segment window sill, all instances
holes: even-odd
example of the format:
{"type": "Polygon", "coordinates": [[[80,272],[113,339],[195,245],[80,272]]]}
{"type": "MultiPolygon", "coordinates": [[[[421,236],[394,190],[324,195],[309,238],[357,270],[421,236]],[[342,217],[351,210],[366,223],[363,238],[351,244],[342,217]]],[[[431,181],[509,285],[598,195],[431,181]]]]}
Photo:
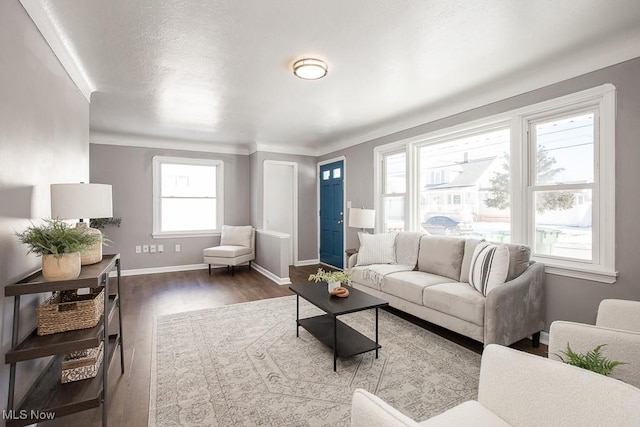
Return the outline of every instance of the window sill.
{"type": "Polygon", "coordinates": [[[548,259],[535,259],[536,261],[545,265],[545,272],[549,274],[597,282],[612,284],[617,281],[618,272],[608,270],[593,268],[569,266],[550,263],[548,259]]]}
{"type": "Polygon", "coordinates": [[[153,232],[151,236],[155,239],[174,238],[181,238],[204,237],[215,237],[221,235],[221,231],[210,230],[212,231],[197,231],[165,232],[153,232]]]}

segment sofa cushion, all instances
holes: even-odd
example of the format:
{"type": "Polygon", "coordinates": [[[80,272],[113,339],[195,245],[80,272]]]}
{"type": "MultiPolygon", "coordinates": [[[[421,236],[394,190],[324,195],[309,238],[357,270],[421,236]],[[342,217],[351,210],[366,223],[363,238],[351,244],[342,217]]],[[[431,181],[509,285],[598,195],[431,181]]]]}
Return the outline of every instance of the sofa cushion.
{"type": "Polygon", "coordinates": [[[420,240],[424,233],[418,232],[399,232],[396,238],[396,260],[397,264],[408,265],[415,268],[418,258],[420,244],[420,240]]]}
{"type": "Polygon", "coordinates": [[[374,234],[370,234],[359,232],[358,234],[360,242],[360,246],[358,254],[356,266],[361,266],[375,264],[395,264],[396,260],[395,251],[395,241],[397,233],[393,232],[389,233],[374,234]]]}
{"type": "Polygon", "coordinates": [[[353,282],[378,290],[380,290],[383,280],[393,273],[408,271],[412,270],[411,266],[392,264],[375,264],[371,265],[354,267],[350,270],[352,274],[351,277],[353,282]]]}
{"type": "Polygon", "coordinates": [[[203,249],[203,256],[206,257],[234,258],[239,256],[246,255],[252,253],[252,249],[250,247],[227,245],[214,247],[203,249]]]}
{"type": "Polygon", "coordinates": [[[469,275],[469,284],[484,296],[485,296],[495,288],[505,283],[509,267],[509,249],[504,245],[498,245],[486,242],[482,242],[475,247],[469,275]]]}
{"type": "Polygon", "coordinates": [[[493,427],[512,426],[494,413],[476,401],[466,401],[440,414],[419,423],[417,423],[421,426],[456,427],[466,425],[472,425],[475,427],[493,427]]]}
{"type": "Polygon", "coordinates": [[[506,281],[512,280],[518,277],[529,267],[531,255],[531,250],[528,246],[516,244],[505,244],[509,251],[509,268],[506,281]]]}
{"type": "Polygon", "coordinates": [[[418,270],[446,277],[458,281],[460,278],[461,268],[464,251],[465,239],[459,238],[426,235],[421,238],[420,245],[420,250],[418,260],[418,270]]]}
{"type": "Polygon", "coordinates": [[[486,298],[466,283],[456,282],[450,282],[426,287],[423,292],[423,305],[427,307],[472,323],[479,326],[484,326],[484,318],[485,302],[486,298]]]}
{"type": "Polygon", "coordinates": [[[223,225],[222,227],[220,245],[223,246],[230,246],[228,245],[238,246],[251,247],[253,228],[252,226],[235,226],[223,225]]]}
{"type": "Polygon", "coordinates": [[[472,239],[466,239],[465,244],[464,253],[461,268],[461,272],[459,281],[469,283],[469,276],[470,268],[474,253],[475,249],[479,243],[484,240],[472,239]]]}
{"type": "Polygon", "coordinates": [[[452,279],[428,273],[416,271],[408,271],[404,272],[399,272],[387,275],[384,280],[380,289],[381,291],[398,297],[410,302],[421,305],[423,304],[423,291],[426,287],[442,283],[449,283],[454,281],[452,279]]]}

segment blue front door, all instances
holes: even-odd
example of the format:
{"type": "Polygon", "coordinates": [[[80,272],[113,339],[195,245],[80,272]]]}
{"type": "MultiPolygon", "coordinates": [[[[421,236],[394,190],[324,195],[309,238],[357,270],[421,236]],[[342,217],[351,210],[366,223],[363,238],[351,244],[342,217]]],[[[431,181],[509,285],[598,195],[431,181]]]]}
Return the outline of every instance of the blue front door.
{"type": "Polygon", "coordinates": [[[344,166],[342,161],[332,163],[320,166],[320,262],[339,268],[343,268],[344,251],[343,244],[344,225],[343,186],[344,166]]]}

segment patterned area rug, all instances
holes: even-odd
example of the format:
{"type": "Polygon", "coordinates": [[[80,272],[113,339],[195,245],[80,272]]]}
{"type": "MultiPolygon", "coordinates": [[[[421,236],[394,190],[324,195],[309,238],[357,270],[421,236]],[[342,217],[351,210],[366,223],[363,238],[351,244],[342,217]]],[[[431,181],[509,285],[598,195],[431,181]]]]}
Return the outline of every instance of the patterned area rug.
{"type": "MultiPolygon", "coordinates": [[[[333,353],[301,327],[299,339],[295,334],[296,296],[292,296],[157,317],[154,329],[150,399],[149,426],[349,426],[351,394],[355,388],[363,388],[377,395],[415,420],[422,420],[439,413],[463,401],[476,398],[480,363],[479,355],[385,311],[380,310],[379,333],[381,349],[377,360],[374,351],[338,361],[337,372],[333,372],[333,353]]],[[[375,337],[375,311],[369,310],[342,316],[341,320],[370,337],[375,337]]],[[[300,318],[323,313],[318,309],[300,298],[300,318]]]]}

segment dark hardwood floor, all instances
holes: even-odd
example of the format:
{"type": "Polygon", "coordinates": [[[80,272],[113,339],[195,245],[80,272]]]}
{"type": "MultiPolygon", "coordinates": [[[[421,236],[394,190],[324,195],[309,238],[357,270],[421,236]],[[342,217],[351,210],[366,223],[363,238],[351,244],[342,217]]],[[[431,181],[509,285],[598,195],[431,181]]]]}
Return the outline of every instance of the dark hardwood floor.
{"type": "MultiPolygon", "coordinates": [[[[280,286],[253,270],[242,266],[232,278],[225,269],[213,269],[211,276],[203,270],[123,277],[121,287],[125,365],[125,373],[120,376],[119,357],[114,360],[110,370],[108,417],[110,426],[148,426],[148,417],[153,323],[156,316],[282,296],[293,295],[287,286],[280,286]]],[[[43,426],[101,426],[101,407],[39,424],[43,426]]],[[[392,309],[389,311],[481,354],[482,344],[392,309]]],[[[306,282],[309,274],[317,272],[318,265],[290,268],[290,278],[293,283],[306,282]]],[[[530,340],[522,340],[511,347],[546,357],[547,347],[542,344],[536,349],[532,347],[530,340]]]]}

